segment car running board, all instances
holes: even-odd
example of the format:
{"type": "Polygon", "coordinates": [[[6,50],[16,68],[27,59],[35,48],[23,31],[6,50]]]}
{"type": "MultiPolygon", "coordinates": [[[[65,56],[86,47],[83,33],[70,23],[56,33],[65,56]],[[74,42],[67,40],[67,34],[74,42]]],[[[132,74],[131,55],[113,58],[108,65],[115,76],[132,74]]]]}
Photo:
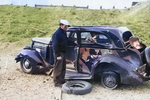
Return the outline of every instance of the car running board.
{"type": "Polygon", "coordinates": [[[92,79],[92,75],[91,74],[81,73],[77,72],[74,70],[67,70],[69,69],[66,70],[65,79],[92,79]]]}

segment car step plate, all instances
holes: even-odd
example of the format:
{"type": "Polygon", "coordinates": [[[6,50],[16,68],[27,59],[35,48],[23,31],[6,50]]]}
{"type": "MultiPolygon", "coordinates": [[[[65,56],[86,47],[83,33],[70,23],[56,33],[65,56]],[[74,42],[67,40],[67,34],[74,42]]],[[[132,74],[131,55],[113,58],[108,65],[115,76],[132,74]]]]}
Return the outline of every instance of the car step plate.
{"type": "Polygon", "coordinates": [[[89,74],[76,72],[75,70],[67,70],[69,69],[66,70],[65,79],[91,79],[92,77],[93,76],[89,74]]]}

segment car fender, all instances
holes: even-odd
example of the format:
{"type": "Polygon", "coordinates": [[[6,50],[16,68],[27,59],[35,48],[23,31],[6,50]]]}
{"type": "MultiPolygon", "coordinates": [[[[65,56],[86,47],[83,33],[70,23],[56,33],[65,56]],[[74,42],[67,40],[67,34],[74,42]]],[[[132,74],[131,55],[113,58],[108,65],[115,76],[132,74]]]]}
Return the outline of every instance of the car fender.
{"type": "Polygon", "coordinates": [[[105,55],[101,57],[96,61],[95,62],[92,66],[93,70],[92,68],[92,74],[99,73],[97,74],[102,74],[103,72],[112,71],[118,74],[119,74],[121,83],[126,84],[139,85],[143,84],[143,82],[142,78],[137,75],[134,71],[134,67],[132,67],[133,65],[139,67],[141,65],[136,65],[134,64],[136,63],[132,64],[132,62],[122,59],[118,56],[117,55],[109,54],[110,55],[105,55]]]}
{"type": "Polygon", "coordinates": [[[20,58],[27,57],[33,59],[35,60],[33,61],[37,61],[35,62],[43,64],[43,60],[39,53],[37,52],[39,51],[33,50],[25,49],[23,50],[17,54],[17,56],[15,58],[16,62],[18,62],[22,59],[20,58]]]}

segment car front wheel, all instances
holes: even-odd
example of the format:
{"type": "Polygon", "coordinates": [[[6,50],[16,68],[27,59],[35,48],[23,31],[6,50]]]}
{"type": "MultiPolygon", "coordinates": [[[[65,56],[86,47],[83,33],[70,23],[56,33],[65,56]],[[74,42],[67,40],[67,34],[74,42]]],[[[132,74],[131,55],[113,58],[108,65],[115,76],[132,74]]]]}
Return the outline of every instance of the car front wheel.
{"type": "Polygon", "coordinates": [[[22,58],[20,63],[21,65],[22,70],[26,73],[31,74],[33,70],[32,65],[31,67],[30,61],[26,58],[22,58]]]}
{"type": "Polygon", "coordinates": [[[119,84],[119,78],[117,74],[113,72],[104,72],[101,78],[101,83],[103,87],[110,89],[115,89],[119,84]]]}

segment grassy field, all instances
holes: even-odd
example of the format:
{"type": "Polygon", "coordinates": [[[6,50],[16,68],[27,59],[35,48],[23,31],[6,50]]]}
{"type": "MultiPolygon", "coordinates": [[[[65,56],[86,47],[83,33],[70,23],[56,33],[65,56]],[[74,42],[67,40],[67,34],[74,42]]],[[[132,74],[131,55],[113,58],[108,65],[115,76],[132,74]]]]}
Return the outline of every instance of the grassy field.
{"type": "Polygon", "coordinates": [[[121,26],[125,26],[129,28],[136,37],[140,37],[140,40],[144,43],[148,45],[150,45],[150,40],[149,42],[150,36],[150,8],[150,4],[144,3],[130,9],[119,10],[115,9],[108,10],[104,9],[98,10],[83,9],[71,8],[56,7],[46,8],[37,8],[25,6],[4,5],[0,5],[0,41],[3,42],[23,42],[23,44],[26,44],[30,42],[31,38],[36,37],[50,37],[58,27],[58,23],[60,19],[67,19],[70,23],[72,25],[102,25],[121,26]]]}

